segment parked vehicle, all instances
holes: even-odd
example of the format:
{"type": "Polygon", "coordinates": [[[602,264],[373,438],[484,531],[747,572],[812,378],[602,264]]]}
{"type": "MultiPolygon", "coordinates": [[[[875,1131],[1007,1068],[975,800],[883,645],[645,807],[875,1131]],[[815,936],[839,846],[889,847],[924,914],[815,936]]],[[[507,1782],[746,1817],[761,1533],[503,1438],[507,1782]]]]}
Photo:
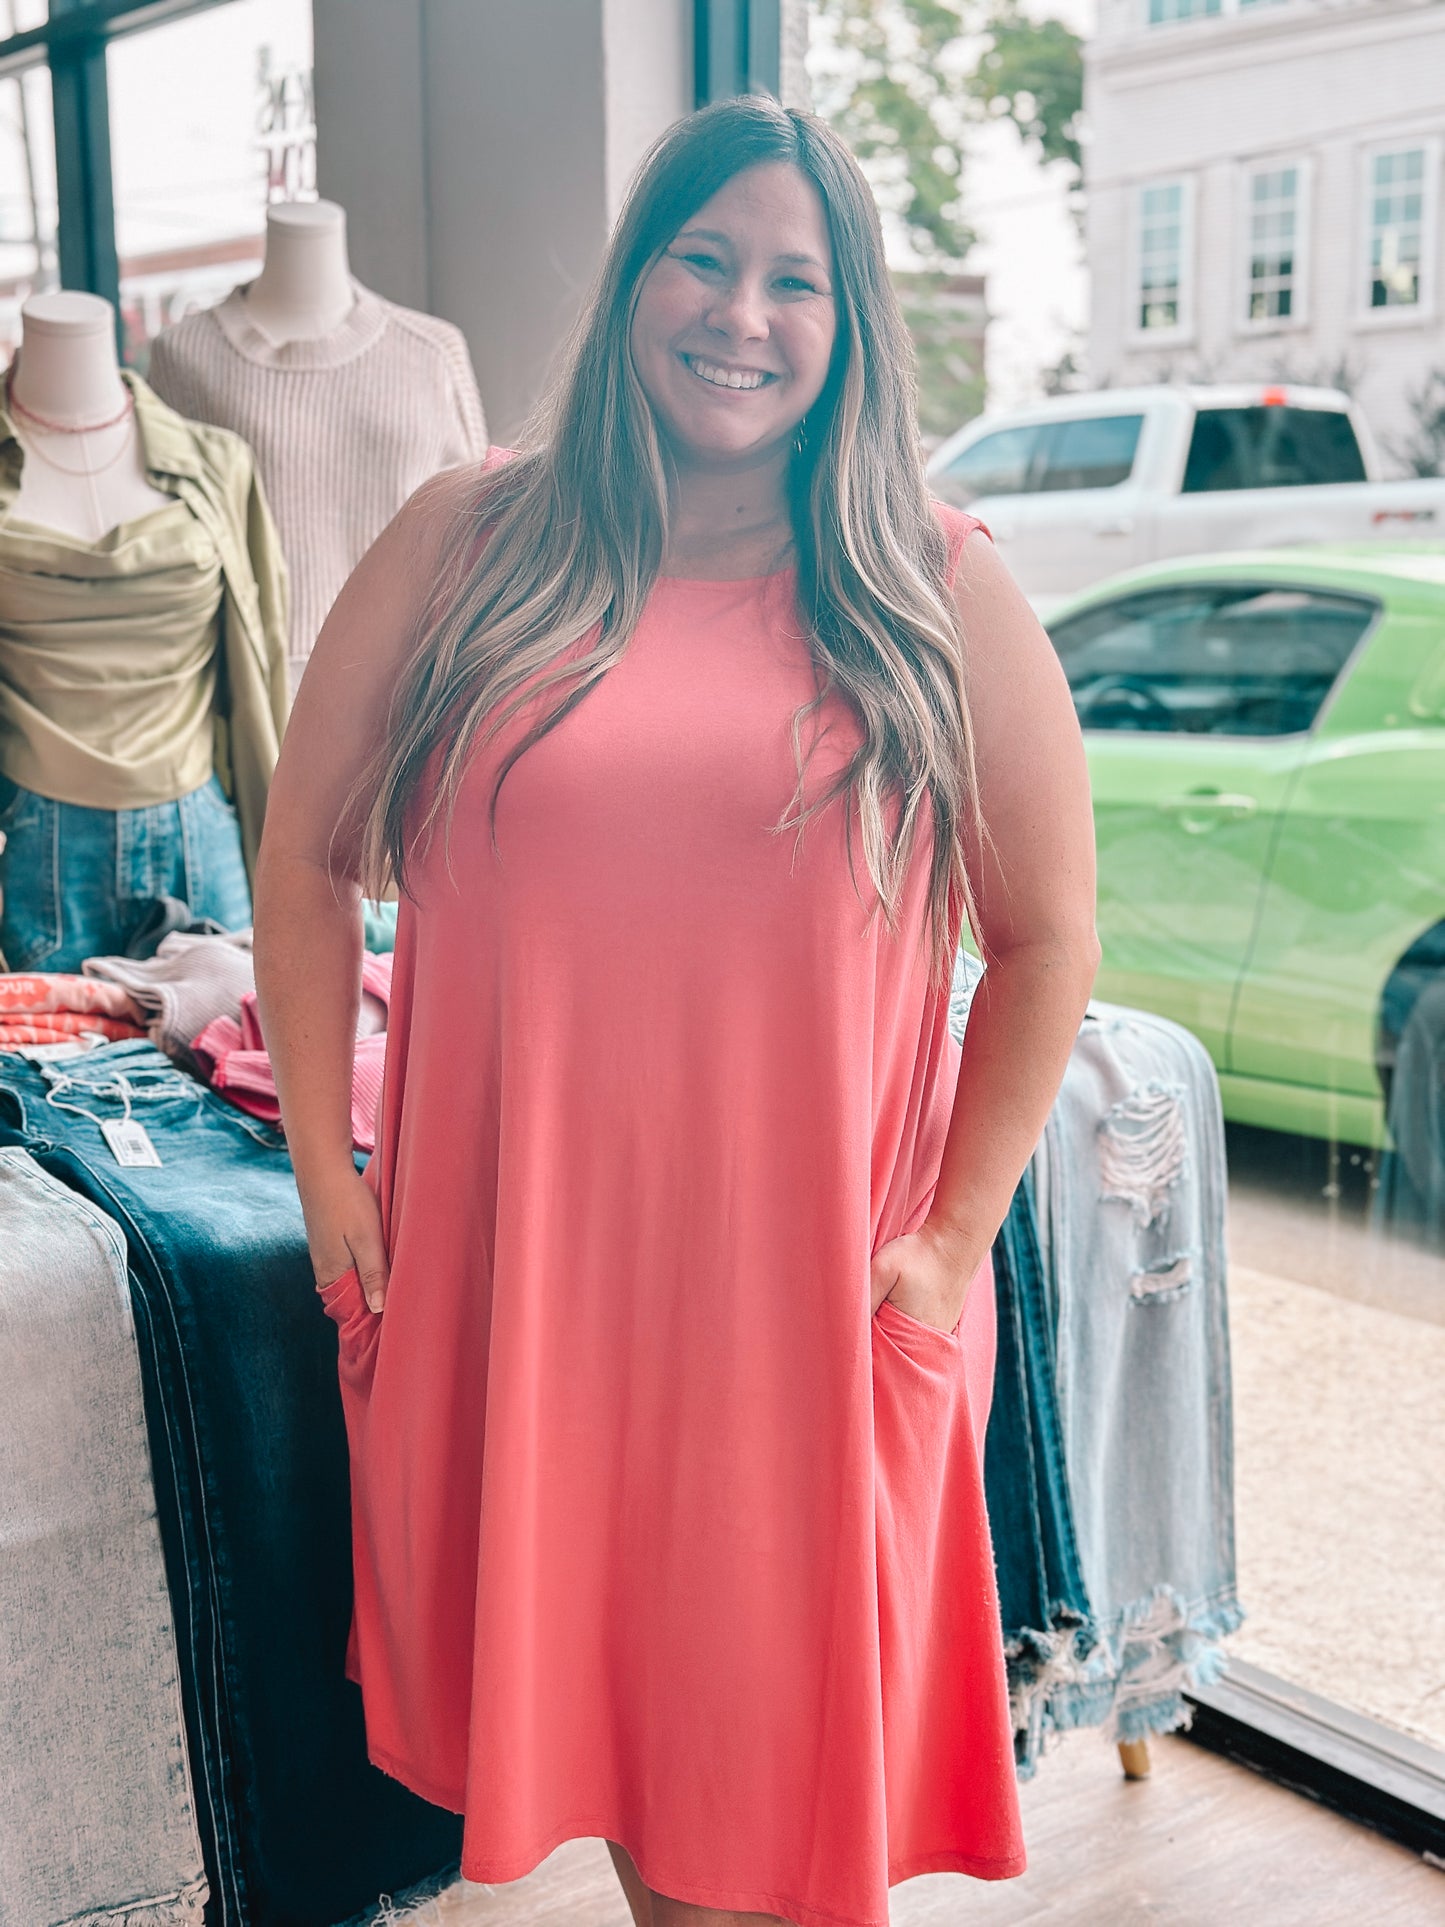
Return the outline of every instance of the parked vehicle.
{"type": "Polygon", "coordinates": [[[1145,387],[1056,397],[1019,412],[978,418],[941,445],[929,462],[930,486],[940,498],[968,508],[988,524],[1020,585],[1044,618],[1061,600],[1122,569],[1173,556],[1318,541],[1445,537],[1445,479],[1383,481],[1367,424],[1343,393],[1319,387],[1243,386],[1145,387]]]}
{"type": "Polygon", "coordinates": [[[1084,729],[1094,791],[1099,861],[1100,997],[1174,1017],[1201,1037],[1219,1071],[1227,1118],[1375,1147],[1387,1142],[1386,1112],[1406,1169],[1424,1195],[1445,1199],[1445,544],[1395,550],[1361,546],[1250,552],[1157,565],[1103,585],[1059,610],[1048,624],[1084,729]]]}

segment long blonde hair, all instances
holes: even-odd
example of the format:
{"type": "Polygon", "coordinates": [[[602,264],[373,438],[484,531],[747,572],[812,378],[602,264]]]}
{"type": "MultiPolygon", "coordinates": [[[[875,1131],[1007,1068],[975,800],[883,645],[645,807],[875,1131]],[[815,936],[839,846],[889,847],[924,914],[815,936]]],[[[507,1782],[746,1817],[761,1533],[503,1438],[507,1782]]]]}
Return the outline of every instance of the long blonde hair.
{"type": "Polygon", "coordinates": [[[947,983],[962,917],[976,925],[963,839],[982,836],[960,624],[946,578],[947,544],[924,488],[911,344],[887,274],[877,208],[853,156],[824,122],[760,96],[714,104],[678,122],[657,142],[634,182],[558,378],[508,461],[480,477],[470,509],[451,528],[436,586],[394,695],[385,742],[354,791],[365,880],[376,890],[388,872],[405,891],[411,855],[445,808],[449,833],[459,783],[474,747],[493,739],[520,706],[566,682],[566,692],[505,756],[490,795],[493,848],[498,790],[515,759],[564,718],[623,655],[660,568],[668,528],[669,462],[628,346],[639,285],[677,232],[732,177],[754,164],[790,162],[815,184],[827,213],[833,253],[838,335],[827,385],[806,420],[790,476],[798,606],[819,675],[819,694],[793,717],[798,784],[775,833],[801,828],[845,791],[856,791],[865,862],[890,932],[926,796],[935,826],[928,898],[931,983],[947,983]],[[833,688],[848,701],[862,726],[860,747],[826,790],[805,808],[801,727],[833,688]],[[408,835],[409,812],[434,752],[441,767],[420,824],[408,835]],[[884,805],[891,795],[901,803],[896,835],[890,840],[884,805]]]}

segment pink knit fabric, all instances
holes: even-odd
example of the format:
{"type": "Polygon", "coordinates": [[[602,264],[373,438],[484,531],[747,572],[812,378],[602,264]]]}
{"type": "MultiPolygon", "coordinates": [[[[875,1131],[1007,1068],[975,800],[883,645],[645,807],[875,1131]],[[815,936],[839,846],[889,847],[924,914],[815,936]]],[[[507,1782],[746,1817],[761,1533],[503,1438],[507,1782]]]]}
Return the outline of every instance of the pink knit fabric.
{"type": "MultiPolygon", "coordinates": [[[[239,1108],[266,1121],[279,1124],[280,1112],[274,1074],[261,1030],[254,991],[242,996],[239,1021],[223,1015],[209,1023],[190,1045],[211,1086],[239,1108]]],[[[386,1043],[384,1029],[363,1035],[359,1030],[354,1054],[351,1114],[354,1147],[368,1152],[374,1149],[386,1043]]],[[[391,954],[364,953],[362,973],[362,992],[389,1004],[393,961],[391,954]]]]}

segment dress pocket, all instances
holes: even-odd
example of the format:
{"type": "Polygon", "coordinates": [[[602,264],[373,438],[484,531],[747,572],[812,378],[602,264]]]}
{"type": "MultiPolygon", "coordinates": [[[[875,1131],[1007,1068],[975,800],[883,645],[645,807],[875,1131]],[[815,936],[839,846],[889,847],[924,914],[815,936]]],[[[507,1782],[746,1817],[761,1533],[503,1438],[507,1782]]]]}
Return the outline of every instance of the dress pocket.
{"type": "Polygon", "coordinates": [[[950,1330],[934,1326],[906,1312],[892,1298],[886,1298],[879,1304],[877,1316],[886,1313],[908,1329],[927,1334],[947,1345],[954,1346],[958,1344],[968,1301],[966,1296],[964,1309],[954,1327],[950,1330]]]}
{"type": "Polygon", "coordinates": [[[353,1263],[339,1277],[315,1288],[324,1308],[338,1327],[338,1358],[340,1375],[344,1385],[361,1388],[368,1383],[373,1369],[384,1313],[373,1313],[366,1302],[357,1268],[353,1263]]]}

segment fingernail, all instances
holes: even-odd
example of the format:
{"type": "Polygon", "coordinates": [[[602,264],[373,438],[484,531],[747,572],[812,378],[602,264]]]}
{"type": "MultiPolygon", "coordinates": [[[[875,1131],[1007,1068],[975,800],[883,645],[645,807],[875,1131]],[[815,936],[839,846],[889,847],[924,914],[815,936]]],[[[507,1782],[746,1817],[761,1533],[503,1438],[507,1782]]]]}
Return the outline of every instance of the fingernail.
{"type": "Polygon", "coordinates": [[[378,1293],[370,1296],[368,1300],[369,1307],[374,1313],[382,1311],[384,1300],[382,1295],[378,1293]]]}

